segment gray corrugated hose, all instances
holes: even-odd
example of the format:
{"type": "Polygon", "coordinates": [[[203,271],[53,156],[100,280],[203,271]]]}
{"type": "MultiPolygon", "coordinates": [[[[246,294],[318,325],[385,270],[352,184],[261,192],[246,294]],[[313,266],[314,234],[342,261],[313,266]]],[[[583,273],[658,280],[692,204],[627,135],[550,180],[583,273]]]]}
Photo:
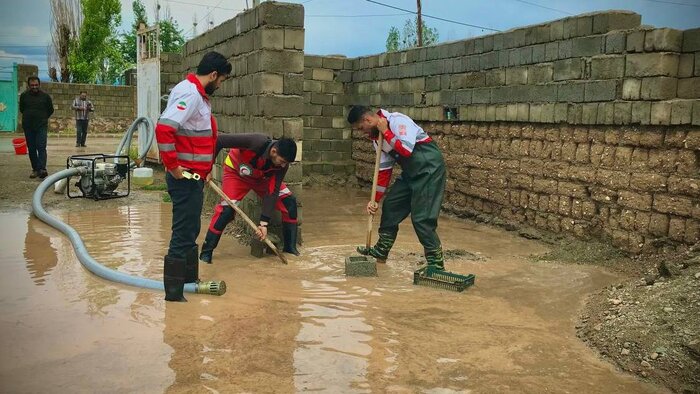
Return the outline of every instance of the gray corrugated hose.
{"type": "MultiPolygon", "coordinates": [[[[108,280],[132,286],[164,291],[163,282],[155,280],[129,275],[106,267],[97,262],[88,252],[80,236],[76,230],[46,212],[42,205],[42,197],[57,181],[70,177],[85,175],[89,173],[89,167],[77,167],[63,170],[49,176],[39,185],[34,193],[32,203],[33,214],[42,221],[62,232],[69,238],[82,265],[96,275],[108,280]]],[[[226,284],[222,281],[204,281],[197,283],[187,283],[184,288],[185,292],[194,293],[220,295],[224,294],[226,290],[226,284]]],[[[152,122],[145,118],[139,118],[132,125],[117,151],[117,156],[125,148],[130,147],[131,134],[140,122],[147,120],[146,128],[150,128],[150,143],[153,138],[152,122]]],[[[143,158],[148,150],[148,149],[144,149],[143,158]]]]}

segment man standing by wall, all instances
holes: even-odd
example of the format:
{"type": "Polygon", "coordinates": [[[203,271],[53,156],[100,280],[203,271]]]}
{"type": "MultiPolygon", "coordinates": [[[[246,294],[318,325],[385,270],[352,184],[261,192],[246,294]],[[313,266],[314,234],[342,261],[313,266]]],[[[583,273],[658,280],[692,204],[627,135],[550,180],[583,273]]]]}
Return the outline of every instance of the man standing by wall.
{"type": "Polygon", "coordinates": [[[86,147],[85,143],[87,134],[88,126],[89,112],[94,112],[94,107],[91,101],[87,100],[87,91],[81,91],[80,96],[74,99],[72,106],[75,111],[76,117],[76,147],[86,147]]]}
{"type": "Polygon", "coordinates": [[[40,82],[39,78],[35,76],[30,76],[27,81],[29,88],[19,96],[19,110],[22,114],[22,123],[32,169],[31,178],[39,177],[43,179],[49,175],[46,169],[47,156],[46,145],[47,147],[48,118],[53,114],[54,109],[51,97],[40,89],[40,82]]]}
{"type": "Polygon", "coordinates": [[[173,204],[172,234],[169,245],[168,253],[164,258],[164,277],[165,297],[166,301],[186,301],[183,295],[184,284],[198,281],[198,248],[196,240],[200,231],[204,183],[210,180],[217,138],[217,124],[211,113],[210,97],[232,71],[232,66],[222,54],[215,52],[209,52],[201,59],[195,74],[189,74],[186,79],[174,87],[170,93],[166,109],[162,113],[156,128],[156,137],[162,161],[167,171],[166,176],[167,189],[173,204]],[[184,171],[200,174],[201,180],[188,179],[183,176],[184,171]]]}

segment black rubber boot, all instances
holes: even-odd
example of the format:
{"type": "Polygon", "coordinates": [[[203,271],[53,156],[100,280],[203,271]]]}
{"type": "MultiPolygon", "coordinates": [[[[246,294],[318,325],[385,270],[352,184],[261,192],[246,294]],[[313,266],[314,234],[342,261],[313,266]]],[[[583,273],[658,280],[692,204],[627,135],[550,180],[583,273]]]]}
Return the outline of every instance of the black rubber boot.
{"type": "Polygon", "coordinates": [[[195,283],[199,282],[198,271],[199,262],[198,255],[198,246],[196,245],[187,253],[186,258],[185,283],[195,283]]]}
{"type": "Polygon", "coordinates": [[[199,260],[208,264],[212,264],[213,254],[214,249],[216,248],[220,239],[221,235],[218,235],[209,230],[206,235],[204,244],[203,244],[201,252],[199,256],[199,260]]]}
{"type": "Polygon", "coordinates": [[[297,249],[297,243],[298,225],[294,223],[284,223],[283,221],[282,226],[284,241],[284,246],[283,251],[294,255],[298,256],[301,254],[297,249]]]}
{"type": "Polygon", "coordinates": [[[442,247],[438,247],[437,249],[425,250],[425,256],[427,261],[427,265],[436,269],[441,270],[445,270],[444,263],[444,257],[442,247]]]}
{"type": "Polygon", "coordinates": [[[363,246],[357,247],[357,252],[363,255],[368,255],[374,257],[380,263],[386,263],[388,256],[390,250],[395,240],[395,236],[389,234],[379,233],[379,237],[375,246],[369,247],[363,246]]]}
{"type": "Polygon", "coordinates": [[[183,302],[187,301],[183,295],[185,279],[186,260],[181,258],[177,258],[169,256],[164,256],[164,279],[165,301],[183,302]]]}

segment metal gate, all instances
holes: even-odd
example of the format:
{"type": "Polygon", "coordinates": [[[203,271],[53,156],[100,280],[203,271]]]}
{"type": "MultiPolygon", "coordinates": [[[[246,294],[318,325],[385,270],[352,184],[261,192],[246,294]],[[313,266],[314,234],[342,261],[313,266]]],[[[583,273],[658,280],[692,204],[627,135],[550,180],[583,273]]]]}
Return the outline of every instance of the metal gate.
{"type": "MultiPolygon", "coordinates": [[[[137,34],[137,117],[149,117],[155,125],[160,115],[160,50],[158,41],[158,24],[154,26],[140,29],[137,34]]],[[[158,162],[159,156],[157,144],[153,143],[146,158],[158,162]]],[[[139,139],[139,143],[145,143],[144,139],[139,139]]]]}
{"type": "Polygon", "coordinates": [[[14,63],[10,66],[0,66],[0,131],[13,132],[17,129],[18,107],[18,95],[17,64],[14,63]]]}

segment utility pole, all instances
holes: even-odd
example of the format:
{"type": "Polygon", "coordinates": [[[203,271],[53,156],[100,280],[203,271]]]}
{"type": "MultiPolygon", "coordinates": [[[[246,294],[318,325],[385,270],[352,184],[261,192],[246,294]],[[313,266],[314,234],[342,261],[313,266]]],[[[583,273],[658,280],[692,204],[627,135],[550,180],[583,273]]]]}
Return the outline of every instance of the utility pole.
{"type": "Polygon", "coordinates": [[[417,0],[417,31],[418,43],[418,47],[422,47],[423,45],[423,40],[422,21],[421,0],[417,0]]]}
{"type": "Polygon", "coordinates": [[[160,15],[159,17],[160,11],[160,4],[157,0],[156,3],[156,13],[155,17],[156,21],[156,58],[160,58],[161,47],[160,40],[160,15]]]}

